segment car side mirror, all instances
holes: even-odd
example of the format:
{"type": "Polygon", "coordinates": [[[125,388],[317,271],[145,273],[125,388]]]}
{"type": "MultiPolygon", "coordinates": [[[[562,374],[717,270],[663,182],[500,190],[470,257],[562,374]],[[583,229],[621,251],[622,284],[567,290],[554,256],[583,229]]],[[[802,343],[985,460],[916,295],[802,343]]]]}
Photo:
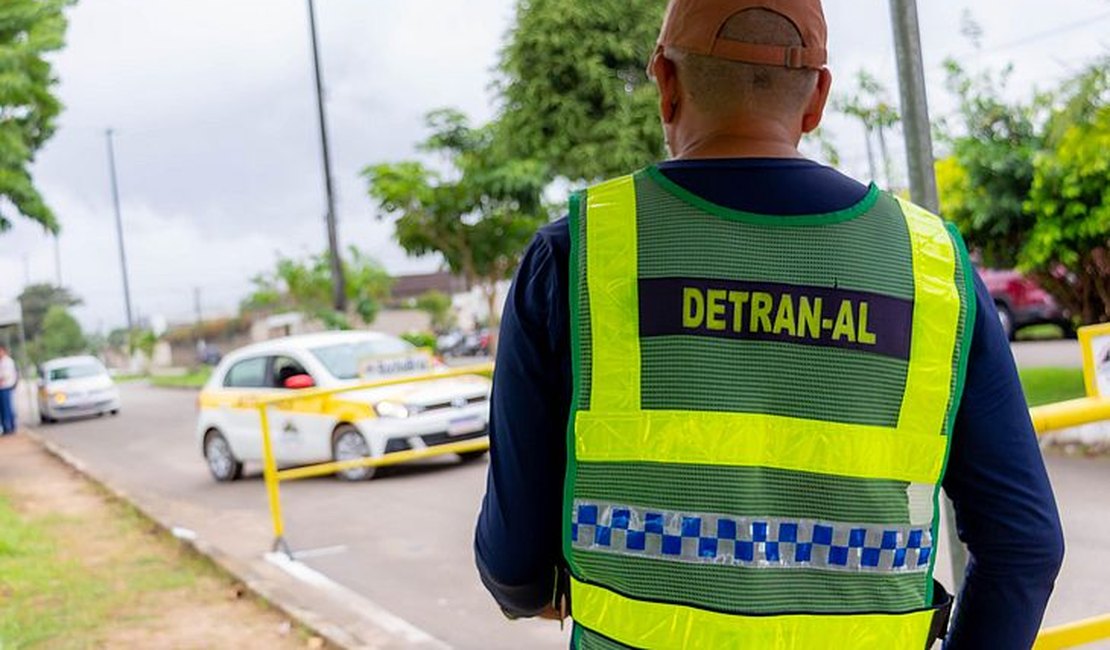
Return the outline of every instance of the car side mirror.
{"type": "Polygon", "coordinates": [[[311,388],[315,386],[315,382],[311,376],[306,374],[299,374],[287,378],[284,382],[284,388],[298,390],[311,388]]]}

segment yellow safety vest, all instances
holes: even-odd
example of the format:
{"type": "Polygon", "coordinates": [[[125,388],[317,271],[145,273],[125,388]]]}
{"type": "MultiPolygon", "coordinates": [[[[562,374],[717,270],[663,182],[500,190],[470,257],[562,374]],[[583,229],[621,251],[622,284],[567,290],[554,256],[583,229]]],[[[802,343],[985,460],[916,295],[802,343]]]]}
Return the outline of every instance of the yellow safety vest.
{"type": "Polygon", "coordinates": [[[964,376],[975,305],[971,268],[960,236],[936,216],[872,187],[859,205],[836,213],[787,218],[732,211],[691,194],[651,169],[592,187],[571,199],[571,289],[574,401],[569,426],[563,534],[577,647],[696,648],[922,648],[944,628],[950,598],[932,579],[938,521],[938,496],[964,376]]]}

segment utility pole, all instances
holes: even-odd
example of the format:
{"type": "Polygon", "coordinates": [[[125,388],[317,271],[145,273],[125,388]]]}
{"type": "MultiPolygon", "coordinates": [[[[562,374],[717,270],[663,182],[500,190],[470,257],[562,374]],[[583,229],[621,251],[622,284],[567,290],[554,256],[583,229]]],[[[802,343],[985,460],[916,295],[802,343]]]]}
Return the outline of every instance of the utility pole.
{"type": "Polygon", "coordinates": [[[118,186],[113,143],[113,131],[110,127],[105,133],[107,141],[107,145],[112,194],[115,216],[119,253],[123,283],[124,299],[126,312],[127,328],[129,340],[133,332],[133,324],[131,300],[123,230],[119,198],[118,186]]]}
{"type": "Polygon", "coordinates": [[[54,253],[56,284],[59,288],[63,286],[60,251],[60,234],[54,234],[54,253]]]}
{"type": "MultiPolygon", "coordinates": [[[[935,213],[939,212],[939,201],[936,183],[933,151],[916,0],[890,0],[899,79],[911,198],[913,202],[935,213]]],[[[967,551],[958,536],[953,506],[950,500],[945,497],[944,506],[955,592],[961,589],[968,561],[967,551]]]]}
{"type": "Polygon", "coordinates": [[[327,206],[326,221],[333,290],[333,305],[336,310],[342,312],[346,310],[346,289],[338,238],[334,195],[323,89],[314,5],[314,0],[307,0],[309,18],[319,125],[327,206]]]}
{"type": "Polygon", "coordinates": [[[916,0],[890,0],[899,79],[911,198],[916,203],[933,212],[939,212],[939,203],[935,177],[934,160],[918,19],[916,0]]]}

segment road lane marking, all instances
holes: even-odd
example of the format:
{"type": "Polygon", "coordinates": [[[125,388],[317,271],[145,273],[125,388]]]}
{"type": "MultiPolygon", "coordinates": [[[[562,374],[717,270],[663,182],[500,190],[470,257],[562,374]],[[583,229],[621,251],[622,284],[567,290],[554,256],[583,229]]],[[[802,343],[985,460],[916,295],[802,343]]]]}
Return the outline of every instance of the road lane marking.
{"type": "Polygon", "coordinates": [[[363,596],[336,582],[319,572],[283,553],[267,553],[264,559],[295,578],[309,585],[333,595],[383,630],[410,644],[419,644],[423,647],[441,650],[449,650],[451,646],[376,604],[363,596]]]}

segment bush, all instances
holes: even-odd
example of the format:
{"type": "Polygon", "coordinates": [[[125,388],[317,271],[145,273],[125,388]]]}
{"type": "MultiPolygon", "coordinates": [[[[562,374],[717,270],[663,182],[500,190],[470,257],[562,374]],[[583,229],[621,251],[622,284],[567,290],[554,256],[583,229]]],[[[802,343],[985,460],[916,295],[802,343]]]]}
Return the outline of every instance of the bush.
{"type": "Polygon", "coordinates": [[[411,332],[400,335],[402,339],[419,348],[426,348],[435,351],[437,346],[437,342],[436,338],[433,334],[425,332],[411,332]]]}

